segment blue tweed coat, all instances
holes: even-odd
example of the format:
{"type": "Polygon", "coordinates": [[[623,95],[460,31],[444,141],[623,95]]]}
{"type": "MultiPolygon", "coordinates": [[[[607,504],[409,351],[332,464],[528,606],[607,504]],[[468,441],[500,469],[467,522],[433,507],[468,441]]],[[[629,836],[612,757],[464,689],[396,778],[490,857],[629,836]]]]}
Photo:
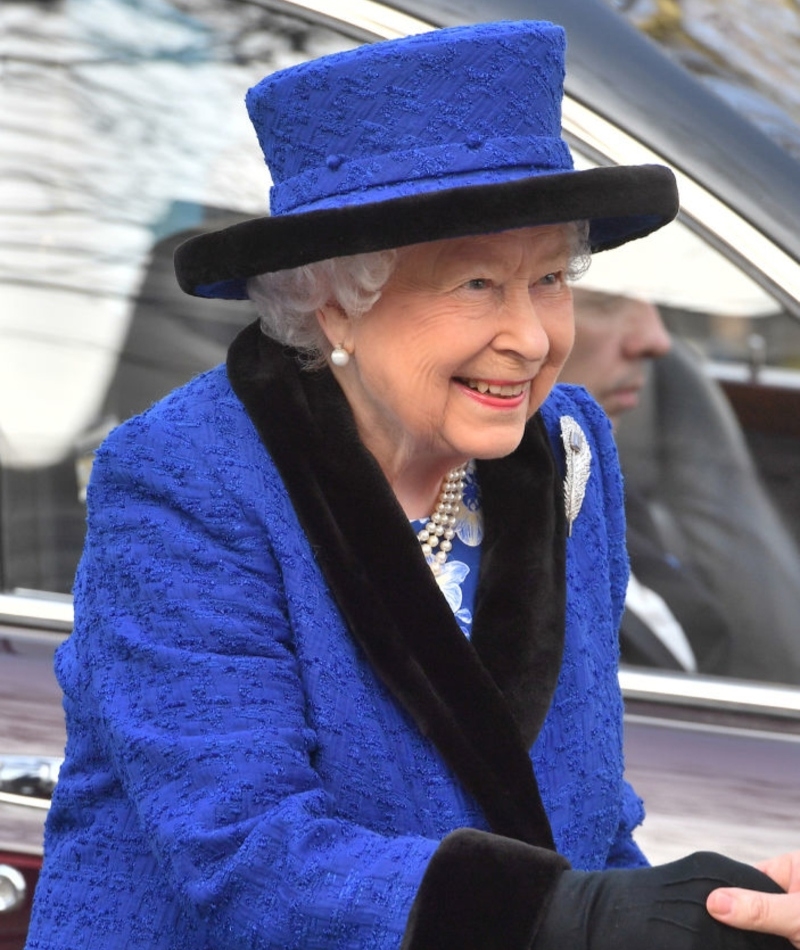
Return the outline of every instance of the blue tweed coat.
{"type": "Polygon", "coordinates": [[[27,946],[32,949],[228,950],[232,948],[528,948],[550,889],[567,862],[584,870],[645,863],[630,834],[643,815],[640,803],[623,779],[620,696],[616,678],[617,632],[627,574],[620,476],[608,424],[584,391],[558,386],[509,459],[478,464],[486,528],[471,642],[464,638],[421,556],[418,543],[377,466],[358,440],[348,409],[330,373],[299,373],[289,355],[251,327],[236,340],[226,366],[208,372],[117,429],[98,452],[90,485],[88,536],[75,587],[76,627],[56,657],[68,728],[66,759],[47,824],[45,860],[27,946]],[[583,508],[567,538],[563,514],[559,420],[565,413],[577,419],[592,445],[593,463],[583,508]]]}

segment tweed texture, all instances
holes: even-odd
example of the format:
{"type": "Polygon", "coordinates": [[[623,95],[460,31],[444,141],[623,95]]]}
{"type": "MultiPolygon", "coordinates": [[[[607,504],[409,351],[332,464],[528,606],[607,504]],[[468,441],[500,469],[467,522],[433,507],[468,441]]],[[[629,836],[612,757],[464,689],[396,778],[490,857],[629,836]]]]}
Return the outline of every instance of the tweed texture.
{"type": "MultiPolygon", "coordinates": [[[[89,532],[76,583],[76,628],[56,657],[68,725],[67,756],[47,823],[45,867],[36,894],[29,950],[120,947],[157,950],[227,950],[231,948],[398,948],[425,874],[450,833],[468,827],[492,836],[484,814],[436,749],[381,682],[348,632],[285,487],[222,367],[195,380],[114,432],[98,453],[89,493],[89,532]]],[[[583,391],[558,386],[541,413],[556,444],[559,417],[569,412],[590,438],[596,462],[581,512],[566,547],[567,600],[564,654],[553,700],[530,754],[558,851],[578,869],[596,869],[645,863],[630,834],[642,816],[642,805],[623,779],[620,693],[616,677],[616,636],[626,579],[620,475],[608,423],[583,391]]]]}
{"type": "Polygon", "coordinates": [[[561,28],[545,22],[500,22],[445,29],[336,54],[269,75],[247,92],[246,105],[273,180],[269,207],[273,216],[371,202],[447,188],[571,170],[574,162],[561,135],[561,101],[564,72],[565,35],[561,28]]]}

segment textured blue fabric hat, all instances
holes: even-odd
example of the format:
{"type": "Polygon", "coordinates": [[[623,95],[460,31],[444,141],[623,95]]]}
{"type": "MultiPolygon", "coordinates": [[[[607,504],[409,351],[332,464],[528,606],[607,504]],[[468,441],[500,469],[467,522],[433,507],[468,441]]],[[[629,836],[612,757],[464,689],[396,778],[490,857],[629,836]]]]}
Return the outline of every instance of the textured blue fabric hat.
{"type": "Polygon", "coordinates": [[[504,21],[441,30],[360,47],[271,74],[247,92],[246,104],[273,181],[269,215],[191,239],[176,251],[176,269],[182,289],[198,296],[244,298],[247,277],[331,257],[445,238],[572,220],[590,219],[590,241],[595,251],[615,246],[656,229],[676,216],[678,205],[674,176],[661,166],[614,167],[575,172],[569,150],[561,135],[565,39],[563,29],[546,22],[504,21]]]}

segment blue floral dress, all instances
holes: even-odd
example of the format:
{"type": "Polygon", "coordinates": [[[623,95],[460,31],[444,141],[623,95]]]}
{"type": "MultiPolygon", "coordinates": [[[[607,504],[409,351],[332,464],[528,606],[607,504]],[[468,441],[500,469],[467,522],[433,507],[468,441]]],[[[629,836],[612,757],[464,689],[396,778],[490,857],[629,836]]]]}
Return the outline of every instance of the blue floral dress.
{"type": "MultiPolygon", "coordinates": [[[[452,541],[452,549],[445,563],[435,574],[437,582],[464,634],[469,638],[471,633],[474,600],[476,592],[480,560],[480,547],[483,537],[483,519],[480,500],[480,495],[474,461],[469,463],[464,480],[464,491],[455,529],[456,534],[452,541]]],[[[416,533],[422,530],[428,522],[428,517],[410,522],[416,533]]],[[[427,556],[428,563],[433,564],[433,556],[427,556]]]]}

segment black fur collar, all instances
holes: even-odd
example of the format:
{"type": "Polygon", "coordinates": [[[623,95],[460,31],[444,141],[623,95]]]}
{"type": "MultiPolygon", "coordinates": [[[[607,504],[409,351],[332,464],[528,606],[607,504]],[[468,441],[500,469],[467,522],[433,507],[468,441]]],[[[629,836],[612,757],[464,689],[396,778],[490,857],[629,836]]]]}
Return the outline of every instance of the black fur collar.
{"type": "Polygon", "coordinates": [[[463,636],[421,553],[417,539],[376,462],[359,439],[348,404],[330,371],[301,372],[293,354],[264,337],[255,323],[236,338],[228,354],[229,379],[281,473],[301,523],[350,630],[381,679],[433,743],[481,807],[494,832],[552,849],[553,841],[528,753],[552,701],[563,649],[565,613],[565,526],[559,480],[547,433],[538,415],[529,425],[520,448],[507,458],[478,465],[486,527],[471,642],[463,636]]]}

